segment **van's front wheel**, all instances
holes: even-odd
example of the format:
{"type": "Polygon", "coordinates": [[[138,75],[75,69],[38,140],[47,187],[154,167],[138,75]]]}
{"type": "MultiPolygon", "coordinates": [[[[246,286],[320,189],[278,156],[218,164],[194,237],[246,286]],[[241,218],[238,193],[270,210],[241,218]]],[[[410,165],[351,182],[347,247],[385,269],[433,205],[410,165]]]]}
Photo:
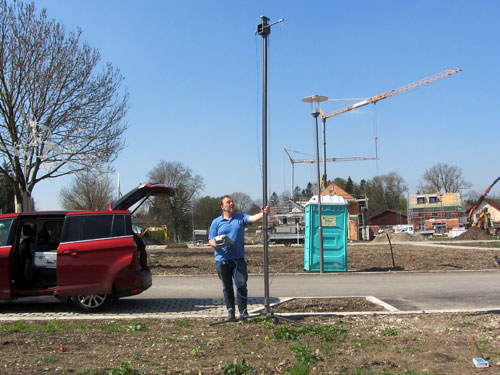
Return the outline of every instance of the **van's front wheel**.
{"type": "Polygon", "coordinates": [[[85,295],[73,296],[71,299],[74,304],[79,308],[87,312],[100,311],[110,304],[112,300],[112,295],[108,294],[97,294],[93,295],[85,295]]]}

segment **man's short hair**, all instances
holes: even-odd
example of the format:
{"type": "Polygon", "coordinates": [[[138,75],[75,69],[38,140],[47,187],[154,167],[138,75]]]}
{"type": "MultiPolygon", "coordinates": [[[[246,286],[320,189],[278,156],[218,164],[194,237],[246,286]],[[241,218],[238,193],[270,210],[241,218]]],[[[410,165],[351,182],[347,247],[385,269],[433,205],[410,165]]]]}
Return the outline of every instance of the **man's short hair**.
{"type": "Polygon", "coordinates": [[[229,198],[229,199],[233,200],[231,196],[229,195],[225,195],[223,196],[219,199],[219,203],[221,207],[223,203],[223,202],[225,198],[229,198]]]}

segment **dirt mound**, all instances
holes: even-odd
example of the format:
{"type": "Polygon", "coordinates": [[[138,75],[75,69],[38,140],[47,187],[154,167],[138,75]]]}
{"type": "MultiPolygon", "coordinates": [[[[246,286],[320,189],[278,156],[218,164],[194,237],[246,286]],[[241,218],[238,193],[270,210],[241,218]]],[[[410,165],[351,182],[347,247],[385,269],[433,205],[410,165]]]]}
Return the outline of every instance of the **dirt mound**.
{"type": "Polygon", "coordinates": [[[492,238],[489,234],[485,233],[482,229],[475,227],[470,227],[467,231],[456,237],[456,239],[463,240],[491,240],[492,238]]]}
{"type": "Polygon", "coordinates": [[[260,231],[256,233],[247,237],[246,239],[246,243],[248,244],[261,243],[263,242],[263,233],[264,232],[260,231]]]}
{"type": "MultiPolygon", "coordinates": [[[[398,232],[400,233],[389,233],[389,237],[391,241],[426,241],[427,239],[426,237],[420,234],[414,235],[408,233],[402,232],[398,232]]],[[[378,235],[372,240],[375,242],[387,242],[387,233],[383,233],[378,235]]]]}

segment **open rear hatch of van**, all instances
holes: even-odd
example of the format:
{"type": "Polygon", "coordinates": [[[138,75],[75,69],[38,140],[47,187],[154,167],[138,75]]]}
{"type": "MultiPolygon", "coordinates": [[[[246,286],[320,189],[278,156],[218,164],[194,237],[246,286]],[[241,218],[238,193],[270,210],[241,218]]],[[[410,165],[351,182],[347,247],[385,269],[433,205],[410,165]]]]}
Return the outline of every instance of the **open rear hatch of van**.
{"type": "Polygon", "coordinates": [[[122,197],[113,202],[109,206],[109,210],[127,210],[142,199],[143,201],[150,196],[162,195],[173,196],[175,193],[175,188],[169,185],[163,184],[157,184],[145,183],[140,185],[122,197]]]}

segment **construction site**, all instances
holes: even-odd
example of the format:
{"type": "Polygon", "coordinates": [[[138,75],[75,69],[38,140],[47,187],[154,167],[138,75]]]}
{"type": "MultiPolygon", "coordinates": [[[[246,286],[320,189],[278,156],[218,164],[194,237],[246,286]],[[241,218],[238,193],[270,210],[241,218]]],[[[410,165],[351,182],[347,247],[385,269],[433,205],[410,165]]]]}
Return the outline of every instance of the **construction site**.
{"type": "MultiPolygon", "coordinates": [[[[460,192],[450,193],[437,192],[430,194],[412,194],[408,196],[408,204],[406,213],[400,213],[397,221],[381,221],[382,225],[370,225],[369,220],[366,215],[369,205],[369,201],[366,196],[360,197],[353,196],[337,185],[332,183],[327,186],[327,163],[346,162],[358,162],[370,160],[378,160],[377,139],[375,135],[375,157],[327,157],[326,132],[326,120],[330,118],[405,92],[460,72],[461,68],[443,72],[387,92],[364,99],[356,103],[330,113],[326,113],[319,107],[319,103],[329,101],[328,97],[318,96],[307,97],[302,100],[317,105],[318,114],[322,121],[322,156],[320,158],[318,129],[316,124],[316,158],[301,159],[291,156],[301,152],[285,148],[284,151],[290,162],[290,194],[292,198],[295,185],[295,164],[316,164],[318,178],[314,186],[317,194],[319,188],[321,196],[340,196],[348,202],[348,223],[347,236],[350,241],[371,240],[379,231],[394,228],[395,231],[403,231],[431,236],[439,236],[456,237],[463,233],[468,227],[477,226],[492,234],[496,234],[500,225],[500,213],[498,205],[494,200],[484,199],[498,179],[489,187],[474,207],[466,208],[460,192]],[[322,166],[322,171],[320,179],[320,170],[322,166]]],[[[292,201],[277,209],[276,216],[272,229],[271,240],[277,243],[283,243],[288,245],[295,242],[299,243],[303,240],[304,222],[304,208],[307,202],[296,202],[292,201]]]]}

